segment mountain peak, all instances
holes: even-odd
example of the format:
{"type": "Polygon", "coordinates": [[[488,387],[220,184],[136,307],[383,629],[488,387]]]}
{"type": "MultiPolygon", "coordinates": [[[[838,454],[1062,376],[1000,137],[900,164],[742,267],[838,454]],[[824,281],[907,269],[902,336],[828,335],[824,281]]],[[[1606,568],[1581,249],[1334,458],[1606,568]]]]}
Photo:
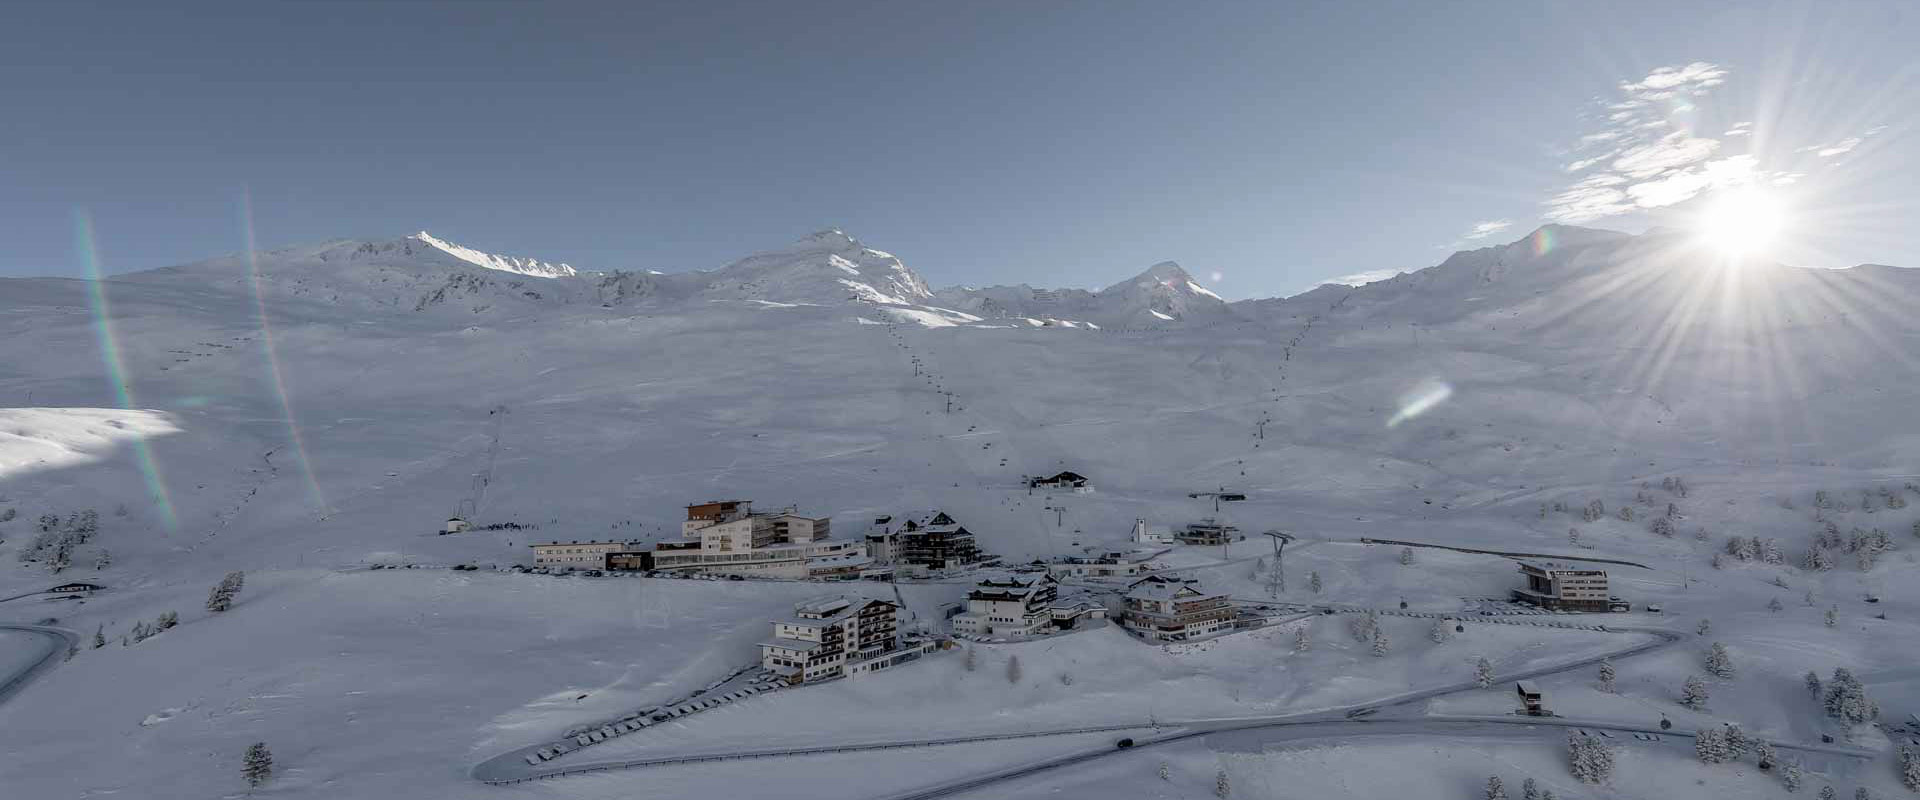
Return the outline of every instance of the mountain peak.
{"type": "Polygon", "coordinates": [[[543,278],[572,277],[578,273],[574,268],[564,263],[545,262],[533,259],[497,255],[469,248],[437,238],[424,229],[404,238],[411,241],[419,242],[462,261],[484,268],[543,278]]]}

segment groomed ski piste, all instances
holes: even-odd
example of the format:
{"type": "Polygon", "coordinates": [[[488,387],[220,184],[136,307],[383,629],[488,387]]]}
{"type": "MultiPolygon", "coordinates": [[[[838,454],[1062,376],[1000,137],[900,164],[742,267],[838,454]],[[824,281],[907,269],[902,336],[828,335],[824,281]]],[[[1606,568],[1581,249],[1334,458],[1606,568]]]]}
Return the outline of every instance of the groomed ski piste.
{"type": "MultiPolygon", "coordinates": [[[[278,797],[630,797],[637,785],[658,796],[909,797],[1204,797],[1223,770],[1238,792],[1330,797],[1478,795],[1489,775],[1534,779],[1560,796],[1788,797],[1775,769],[1698,762],[1685,734],[1734,722],[1806,767],[1806,786],[1900,795],[1895,724],[1914,712],[1916,495],[1911,408],[1920,277],[1896,268],[1729,270],[1669,233],[1636,237],[1558,226],[1378,283],[1226,304],[1161,265],[1104,291],[931,290],[895,256],[831,231],[708,273],[615,273],[486,255],[429,237],[297,247],[105,280],[0,280],[0,491],[0,598],[79,580],[106,586],[82,600],[36,595],[0,603],[0,622],[72,631],[79,651],[39,669],[0,705],[0,782],[27,796],[235,795],[240,753],[256,740],[273,747],[278,797]],[[895,585],[512,575],[533,540],[675,539],[681,505],[726,496],[831,515],[842,538],[879,515],[943,508],[1013,564],[1126,541],[1135,518],[1169,529],[1215,513],[1190,491],[1244,490],[1220,515],[1252,535],[1228,548],[1175,547],[1168,565],[1247,602],[1340,610],[1188,644],[1147,645],[1114,626],[1022,643],[974,643],[975,670],[954,650],[882,673],[759,694],[619,736],[515,773],[476,774],[488,760],[694,693],[753,660],[770,620],[828,591],[895,599],[895,585]],[[1366,538],[1635,561],[1608,571],[1633,613],[1572,616],[1472,620],[1438,643],[1425,613],[1459,619],[1521,583],[1514,560],[1493,555],[1359,542],[1366,538]],[[97,509],[100,529],[60,574],[18,559],[41,517],[97,509]],[[1858,674],[1887,726],[1845,726],[1823,714],[1803,675],[1858,674]],[[1867,564],[1842,548],[1824,572],[1802,562],[1825,523],[1887,532],[1894,547],[1867,564]],[[1617,764],[1605,788],[1574,780],[1560,723],[1609,739],[1617,764]],[[1069,469],[1093,479],[1091,494],[1027,493],[1020,477],[1069,469]],[[1557,718],[1516,717],[1512,679],[1532,673],[1557,718]],[[1266,529],[1290,531],[1285,590],[1268,593],[1266,529]],[[247,575],[231,611],[204,611],[209,588],[234,569],[247,575]],[[1389,653],[1350,637],[1346,620],[1378,608],[1389,653]],[[1734,535],[1778,540],[1781,564],[1726,554],[1734,535]],[[1702,657],[1715,641],[1732,653],[1734,678],[1708,675],[1702,657]],[[137,643],[121,638],[170,609],[181,624],[137,643]],[[1705,711],[1677,702],[1689,674],[1707,681],[1705,711]],[[437,536],[453,512],[498,529],[437,536]],[[1597,687],[1596,661],[1614,653],[1616,691],[1597,687]],[[597,763],[627,767],[529,780],[535,773],[597,763]],[[1482,657],[1501,679],[1489,690],[1470,683],[1482,657]],[[1675,536],[1649,529],[1674,504],[1675,536]]],[[[913,618],[932,625],[966,582],[899,583],[913,618]]],[[[5,630],[0,669],[14,672],[24,642],[5,630]]]]}

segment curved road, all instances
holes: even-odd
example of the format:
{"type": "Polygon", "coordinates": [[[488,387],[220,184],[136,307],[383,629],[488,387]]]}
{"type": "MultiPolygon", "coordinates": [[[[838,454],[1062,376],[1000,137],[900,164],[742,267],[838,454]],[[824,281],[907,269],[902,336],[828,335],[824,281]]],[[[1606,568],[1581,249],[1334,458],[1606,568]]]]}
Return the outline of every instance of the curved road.
{"type": "Polygon", "coordinates": [[[64,655],[69,648],[78,645],[79,635],[72,631],[56,627],[0,623],[0,631],[12,631],[26,634],[42,643],[45,652],[11,675],[0,675],[0,704],[4,702],[27,685],[32,680],[49,671],[62,662],[64,655]]]}
{"type": "MultiPolygon", "coordinates": [[[[566,765],[546,764],[536,767],[525,763],[523,754],[537,748],[531,747],[500,754],[475,765],[470,775],[481,782],[501,784],[584,773],[689,763],[902,748],[1113,731],[1147,729],[1152,725],[1115,723],[1106,725],[941,738],[856,742],[800,748],[725,751],[677,756],[578,762],[566,765]]],[[[1338,723],[1459,692],[1479,689],[1476,682],[1464,681],[1327,710],[1280,715],[1200,719],[1165,723],[1178,730],[1163,737],[1142,741],[1142,745],[1231,730],[1338,723]]],[[[1590,657],[1501,675],[1497,681],[1511,682],[1583,668],[1605,660],[1627,658],[1669,646],[1684,639],[1681,633],[1665,629],[1613,626],[1609,632],[1648,634],[1655,639],[1590,657]]],[[[1046,767],[1023,767],[1023,774],[1075,762],[1066,761],[1046,767]]],[[[1082,753],[1067,758],[1082,760],[1099,755],[1082,753]]],[[[1597,727],[1622,728],[1611,724],[1581,723],[1597,727]]],[[[1530,725],[1543,718],[1525,718],[1530,725]]]]}

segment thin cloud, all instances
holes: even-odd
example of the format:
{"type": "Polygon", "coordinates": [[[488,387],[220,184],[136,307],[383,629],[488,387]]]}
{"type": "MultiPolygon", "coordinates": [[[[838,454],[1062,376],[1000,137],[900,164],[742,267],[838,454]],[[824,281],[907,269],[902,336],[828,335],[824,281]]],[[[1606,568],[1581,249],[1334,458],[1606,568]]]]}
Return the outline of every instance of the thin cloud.
{"type": "Polygon", "coordinates": [[[1849,137],[1831,145],[1817,149],[1816,154],[1822,158],[1831,158],[1851,152],[1863,142],[1861,137],[1849,137]]]}
{"type": "Polygon", "coordinates": [[[1391,269],[1379,269],[1340,276],[1323,280],[1320,285],[1334,285],[1359,286],[1391,278],[1401,274],[1401,270],[1391,269]]]}
{"type": "Polygon", "coordinates": [[[1512,220],[1502,219],[1478,222],[1462,238],[1466,240],[1476,240],[1488,237],[1510,228],[1513,224],[1512,220]]]}
{"type": "Polygon", "coordinates": [[[1547,199],[1544,217],[1551,222],[1582,223],[1631,212],[1673,206],[1720,187],[1770,180],[1778,175],[1760,171],[1751,155],[1723,156],[1724,138],[1750,135],[1751,122],[1738,123],[1720,137],[1702,134],[1690,124],[1696,101],[1727,81],[1728,69],[1707,61],[1655,68],[1638,80],[1619,82],[1615,99],[1601,101],[1606,112],[1602,129],[1580,135],[1565,171],[1580,178],[1547,199]]]}

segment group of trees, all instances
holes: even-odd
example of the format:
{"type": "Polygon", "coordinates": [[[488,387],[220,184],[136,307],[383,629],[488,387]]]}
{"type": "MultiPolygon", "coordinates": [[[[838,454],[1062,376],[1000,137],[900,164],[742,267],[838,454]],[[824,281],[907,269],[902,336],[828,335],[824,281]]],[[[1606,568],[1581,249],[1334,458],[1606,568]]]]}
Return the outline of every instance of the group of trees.
{"type": "MultiPolygon", "coordinates": [[[[99,530],[99,514],[91,508],[69,514],[64,520],[55,514],[42,514],[37,521],[37,533],[34,539],[19,550],[19,560],[23,563],[42,563],[55,575],[71,567],[78,549],[88,543],[99,530]]],[[[102,569],[112,562],[105,549],[101,548],[95,559],[95,569],[102,569]]]]}
{"type": "Polygon", "coordinates": [[[1596,784],[1603,783],[1610,779],[1614,764],[1614,753],[1600,739],[1568,731],[1568,750],[1572,775],[1582,782],[1596,784]]]}
{"type": "MultiPolygon", "coordinates": [[[[1522,783],[1521,796],[1522,800],[1556,800],[1556,795],[1551,789],[1541,790],[1533,778],[1525,778],[1522,783]]],[[[1498,775],[1489,777],[1486,786],[1486,797],[1490,800],[1508,800],[1508,796],[1502,779],[1498,775]]]]}
{"type": "MultiPolygon", "coordinates": [[[[129,646],[142,642],[178,625],[178,613],[170,610],[160,614],[152,624],[144,621],[137,621],[126,636],[121,637],[123,646],[129,646]]],[[[101,640],[99,631],[96,631],[96,648],[101,640]]]]}

